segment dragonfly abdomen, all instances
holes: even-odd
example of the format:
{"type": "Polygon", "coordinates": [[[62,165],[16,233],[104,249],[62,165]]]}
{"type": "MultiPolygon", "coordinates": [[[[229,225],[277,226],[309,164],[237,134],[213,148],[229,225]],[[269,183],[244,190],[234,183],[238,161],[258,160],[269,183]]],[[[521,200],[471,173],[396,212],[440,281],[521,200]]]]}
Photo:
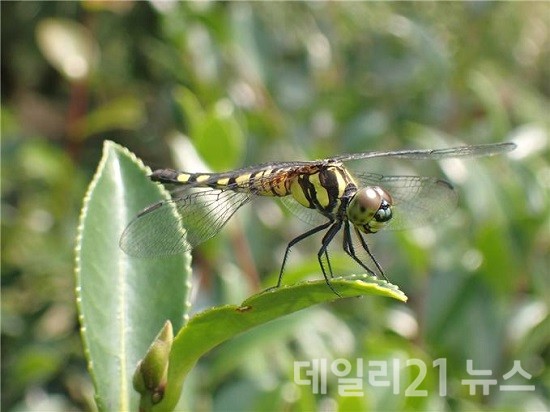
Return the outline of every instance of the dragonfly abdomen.
{"type": "Polygon", "coordinates": [[[197,187],[207,187],[222,190],[228,189],[234,191],[251,193],[262,196],[271,196],[282,197],[291,194],[290,188],[292,179],[290,177],[291,168],[264,168],[253,171],[249,171],[221,173],[194,173],[180,172],[170,169],[160,169],[153,172],[150,176],[151,180],[165,184],[186,185],[197,187]]]}

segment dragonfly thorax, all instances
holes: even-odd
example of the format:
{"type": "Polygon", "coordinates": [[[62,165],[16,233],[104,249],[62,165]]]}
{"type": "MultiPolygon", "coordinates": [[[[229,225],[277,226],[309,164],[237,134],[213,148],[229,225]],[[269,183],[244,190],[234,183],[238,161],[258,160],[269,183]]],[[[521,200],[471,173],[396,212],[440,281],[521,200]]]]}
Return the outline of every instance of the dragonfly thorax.
{"type": "Polygon", "coordinates": [[[365,233],[375,233],[386,225],[392,219],[392,210],[393,200],[390,194],[379,186],[367,186],[367,187],[359,189],[351,199],[346,212],[350,222],[361,231],[365,233]]]}
{"type": "Polygon", "coordinates": [[[335,218],[342,205],[342,200],[347,194],[351,188],[356,188],[353,179],[341,163],[327,163],[320,167],[316,167],[309,173],[303,173],[298,174],[292,179],[289,192],[297,202],[303,206],[311,209],[315,209],[324,215],[330,218],[335,218]]]}

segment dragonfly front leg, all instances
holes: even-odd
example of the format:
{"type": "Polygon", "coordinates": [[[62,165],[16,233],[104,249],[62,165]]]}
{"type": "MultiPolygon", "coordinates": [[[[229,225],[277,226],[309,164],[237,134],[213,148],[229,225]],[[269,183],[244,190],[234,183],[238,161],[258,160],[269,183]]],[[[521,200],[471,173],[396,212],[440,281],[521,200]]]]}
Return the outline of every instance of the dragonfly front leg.
{"type": "Polygon", "coordinates": [[[370,251],[368,246],[361,233],[356,227],[355,231],[357,235],[360,240],[362,246],[369,256],[374,263],[380,273],[384,279],[385,280],[389,282],[389,281],[384,272],[382,268],[377,261],[373,255],[370,251]]]}
{"type": "Polygon", "coordinates": [[[375,272],[371,269],[356,255],[354,247],[352,241],[350,228],[349,221],[345,221],[344,233],[343,240],[343,248],[346,253],[351,257],[372,276],[378,277],[375,272]]]}

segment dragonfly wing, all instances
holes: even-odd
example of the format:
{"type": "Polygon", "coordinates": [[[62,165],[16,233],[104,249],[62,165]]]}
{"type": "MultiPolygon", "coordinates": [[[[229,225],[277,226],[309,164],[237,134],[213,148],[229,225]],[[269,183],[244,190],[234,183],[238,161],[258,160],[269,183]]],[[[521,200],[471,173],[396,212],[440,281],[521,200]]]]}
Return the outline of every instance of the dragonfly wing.
{"type": "Polygon", "coordinates": [[[307,208],[302,205],[291,196],[284,197],[280,197],[281,201],[290,212],[301,220],[309,225],[314,226],[318,226],[322,224],[327,222],[327,217],[324,216],[316,210],[307,208]]]}
{"type": "Polygon", "coordinates": [[[229,190],[216,190],[208,188],[189,190],[185,188],[172,191],[173,200],[167,201],[162,201],[147,208],[131,221],[122,234],[119,246],[129,255],[139,257],[153,257],[173,255],[184,252],[216,235],[236,211],[251,199],[251,194],[229,190]]]}
{"type": "Polygon", "coordinates": [[[403,150],[380,152],[369,152],[350,154],[337,156],[332,160],[343,161],[341,162],[356,160],[385,157],[389,157],[413,159],[431,159],[436,160],[446,158],[468,158],[494,155],[508,152],[516,149],[516,144],[509,142],[502,143],[464,146],[451,148],[437,149],[423,149],[403,150]]]}
{"type": "Polygon", "coordinates": [[[390,230],[399,230],[419,227],[439,221],[449,216],[456,207],[458,196],[451,184],[443,180],[431,177],[413,176],[385,176],[369,173],[353,175],[361,187],[370,186],[379,186],[389,192],[394,202],[392,218],[385,227],[390,230]]]}

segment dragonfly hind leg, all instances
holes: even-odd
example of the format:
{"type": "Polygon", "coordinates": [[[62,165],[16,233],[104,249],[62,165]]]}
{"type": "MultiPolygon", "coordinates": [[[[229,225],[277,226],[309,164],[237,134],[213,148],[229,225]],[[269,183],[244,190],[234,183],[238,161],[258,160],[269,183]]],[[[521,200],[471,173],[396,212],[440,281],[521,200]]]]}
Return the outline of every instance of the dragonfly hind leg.
{"type": "Polygon", "coordinates": [[[278,288],[281,286],[283,274],[287,259],[291,249],[294,245],[312,235],[327,228],[334,222],[329,221],[308,231],[298,236],[289,242],[285,251],[282,264],[280,270],[277,285],[273,288],[278,288]]]}
{"type": "Polygon", "coordinates": [[[331,284],[323,263],[322,256],[326,256],[328,268],[329,268],[330,277],[332,278],[333,276],[332,270],[327,250],[328,246],[340,229],[342,225],[342,221],[336,221],[330,228],[325,235],[322,240],[322,245],[318,252],[318,260],[324,276],[326,283],[329,287],[337,296],[341,297],[341,295],[335,290],[331,284]]]}

